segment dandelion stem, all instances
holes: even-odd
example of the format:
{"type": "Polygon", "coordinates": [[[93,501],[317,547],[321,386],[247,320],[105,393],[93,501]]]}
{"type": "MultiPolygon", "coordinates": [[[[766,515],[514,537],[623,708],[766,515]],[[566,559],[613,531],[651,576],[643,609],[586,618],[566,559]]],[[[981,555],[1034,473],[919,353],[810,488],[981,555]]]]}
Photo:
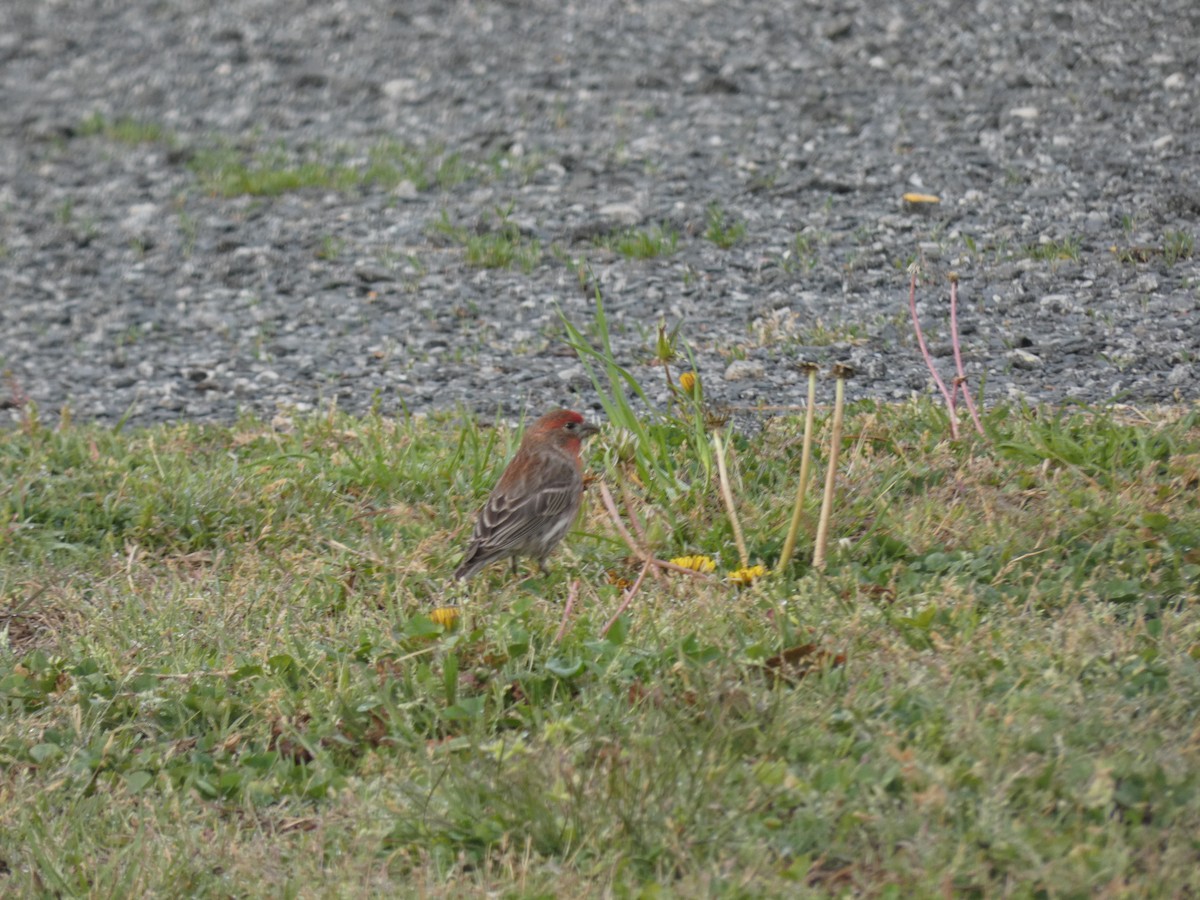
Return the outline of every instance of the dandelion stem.
{"type": "Polygon", "coordinates": [[[783,551],[776,570],[782,573],[789,564],[793,556],[803,513],[803,509],[809,477],[815,416],[816,379],[818,368],[815,363],[804,363],[802,367],[808,374],[808,392],[799,480],[793,512],[783,551]]]}
{"type": "Polygon", "coordinates": [[[736,510],[725,459],[725,451],[719,429],[715,429],[712,436],[717,459],[718,470],[721,492],[727,511],[737,547],[742,567],[749,567],[749,559],[744,537],[736,510]]]}
{"type": "Polygon", "coordinates": [[[825,568],[829,526],[834,497],[838,459],[842,434],[845,380],[851,372],[848,366],[840,364],[834,366],[833,373],[836,379],[836,388],[833,421],[831,431],[831,443],[823,497],[819,518],[813,560],[813,568],[822,572],[825,568]]]}

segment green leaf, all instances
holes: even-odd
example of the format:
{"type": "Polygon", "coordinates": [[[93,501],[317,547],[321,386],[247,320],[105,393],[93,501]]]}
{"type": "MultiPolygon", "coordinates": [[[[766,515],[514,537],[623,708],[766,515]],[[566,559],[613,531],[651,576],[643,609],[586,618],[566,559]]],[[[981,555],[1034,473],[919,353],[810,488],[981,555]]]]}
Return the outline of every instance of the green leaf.
{"type": "Polygon", "coordinates": [[[615,621],[609,629],[605,637],[606,642],[612,645],[618,646],[624,644],[629,632],[629,620],[627,615],[621,615],[615,621]]]}
{"type": "Polygon", "coordinates": [[[1164,514],[1155,512],[1148,512],[1142,515],[1142,521],[1145,526],[1153,531],[1158,532],[1166,530],[1171,525],[1171,519],[1164,514]]]}
{"type": "Polygon", "coordinates": [[[783,785],[788,773],[788,766],[786,762],[781,760],[763,760],[754,767],[754,776],[756,781],[765,787],[774,788],[783,785]]]}
{"type": "Polygon", "coordinates": [[[415,615],[404,624],[403,633],[409,637],[433,637],[439,635],[443,632],[442,626],[434,622],[425,615],[415,615]]]}
{"type": "Polygon", "coordinates": [[[50,743],[40,743],[30,748],[29,755],[36,763],[41,764],[51,761],[62,755],[62,750],[58,745],[50,743]]]}
{"type": "MultiPolygon", "coordinates": [[[[295,670],[296,666],[294,658],[287,654],[277,654],[270,657],[267,661],[268,670],[273,674],[278,675],[288,674],[295,670]]],[[[240,677],[241,670],[240,668],[234,677],[240,677]]]]}
{"type": "Polygon", "coordinates": [[[546,669],[552,674],[560,678],[568,679],[573,678],[585,670],[585,664],[580,658],[572,661],[561,657],[553,657],[546,661],[546,669]]]}
{"type": "Polygon", "coordinates": [[[155,776],[151,773],[143,770],[137,770],[125,774],[124,779],[126,787],[130,793],[140,793],[153,782],[155,776]]]}

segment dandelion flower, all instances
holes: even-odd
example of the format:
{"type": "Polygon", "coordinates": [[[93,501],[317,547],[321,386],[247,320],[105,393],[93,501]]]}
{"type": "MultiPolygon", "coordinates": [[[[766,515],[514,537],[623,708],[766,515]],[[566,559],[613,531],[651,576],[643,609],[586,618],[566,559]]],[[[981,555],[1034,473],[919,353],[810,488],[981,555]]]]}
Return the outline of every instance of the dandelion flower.
{"type": "Polygon", "coordinates": [[[431,611],[429,615],[430,619],[435,623],[441,625],[444,629],[449,630],[455,626],[459,617],[459,609],[453,606],[437,607],[431,611]]]}
{"type": "Polygon", "coordinates": [[[714,571],[716,567],[716,562],[709,557],[701,555],[692,555],[690,556],[683,556],[674,558],[670,560],[671,564],[702,573],[709,573],[714,571]]]}
{"type": "Polygon", "coordinates": [[[729,573],[728,577],[731,582],[740,586],[749,586],[767,574],[765,566],[760,565],[756,565],[739,569],[729,573]]]}

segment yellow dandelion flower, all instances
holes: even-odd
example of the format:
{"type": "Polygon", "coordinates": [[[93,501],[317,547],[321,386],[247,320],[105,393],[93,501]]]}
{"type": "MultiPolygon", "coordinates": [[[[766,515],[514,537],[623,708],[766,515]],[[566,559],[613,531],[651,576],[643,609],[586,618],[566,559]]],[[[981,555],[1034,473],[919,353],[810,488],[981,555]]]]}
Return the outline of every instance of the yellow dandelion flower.
{"type": "Polygon", "coordinates": [[[685,372],[679,375],[679,385],[682,391],[688,395],[695,395],[698,391],[699,382],[694,372],[685,372]]]}
{"type": "Polygon", "coordinates": [[[434,608],[429,615],[430,619],[435,623],[440,625],[447,630],[452,629],[456,624],[459,618],[459,608],[452,606],[434,608]]]}
{"type": "Polygon", "coordinates": [[[730,572],[728,577],[731,582],[740,586],[749,586],[767,574],[766,568],[760,564],[754,566],[746,567],[730,572]]]}
{"type": "Polygon", "coordinates": [[[714,571],[716,567],[716,562],[709,557],[701,555],[693,555],[689,556],[683,556],[674,558],[670,560],[671,564],[703,573],[709,573],[714,571]]]}

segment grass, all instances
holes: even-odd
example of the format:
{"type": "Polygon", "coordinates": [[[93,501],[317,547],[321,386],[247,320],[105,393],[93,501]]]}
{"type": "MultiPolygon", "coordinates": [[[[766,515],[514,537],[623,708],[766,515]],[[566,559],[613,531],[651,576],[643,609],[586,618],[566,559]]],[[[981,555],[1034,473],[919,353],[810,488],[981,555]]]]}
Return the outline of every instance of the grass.
{"type": "Polygon", "coordinates": [[[1081,242],[1078,237],[1068,236],[1058,240],[1044,238],[1036,242],[1028,244],[1024,247],[1024,253],[1028,258],[1039,261],[1078,260],[1080,256],[1081,242]]]}
{"type": "Polygon", "coordinates": [[[172,146],[176,141],[175,136],[160,124],[130,117],[121,117],[110,120],[97,111],[80,122],[76,129],[78,136],[85,138],[98,136],[119,143],[130,145],[146,143],[164,143],[172,146]]]}
{"type": "MultiPolygon", "coordinates": [[[[510,429],[329,414],[300,420],[283,432],[248,418],[229,428],[181,426],[122,432],[72,424],[55,430],[30,415],[0,445],[0,892],[15,895],[322,895],[411,892],[462,895],[894,896],[899,894],[1184,896],[1199,891],[1200,763],[1194,698],[1200,694],[1200,416],[1000,407],[987,414],[988,443],[947,442],[944,411],[923,403],[850,409],[828,572],[810,572],[804,536],[795,565],[748,588],[675,576],[648,582],[606,637],[598,633],[621,600],[617,581],[637,573],[591,492],[578,528],[543,576],[490,569],[464,589],[446,585],[476,509],[520,436],[510,429]],[[463,604],[458,628],[444,632],[427,613],[450,600],[463,604]],[[561,643],[554,640],[572,579],[580,596],[561,643]]],[[[653,440],[675,474],[673,495],[630,493],[657,555],[705,554],[735,566],[729,526],[685,432],[655,418],[653,440]]],[[[799,422],[785,417],[726,440],[751,557],[773,564],[789,517],[799,422]]],[[[611,433],[592,450],[593,461],[612,450],[611,433]]]]}
{"type": "Polygon", "coordinates": [[[708,208],[706,215],[706,228],[703,236],[721,249],[729,249],[742,240],[746,232],[746,226],[744,222],[728,220],[726,213],[719,204],[713,203],[708,208]]]}
{"type": "Polygon", "coordinates": [[[293,191],[315,188],[344,192],[372,187],[393,190],[406,183],[417,191],[450,190],[466,183],[501,179],[511,170],[520,178],[528,178],[530,166],[536,167],[536,160],[522,161],[516,166],[504,155],[473,162],[462,154],[439,146],[419,147],[392,139],[377,142],[367,150],[364,158],[330,147],[314,147],[302,152],[281,145],[271,148],[237,149],[225,143],[209,144],[195,153],[190,164],[204,189],[219,196],[274,196],[293,191]]]}
{"type": "Polygon", "coordinates": [[[1179,229],[1165,231],[1163,238],[1163,256],[1168,265],[1173,265],[1183,260],[1193,258],[1195,247],[1195,241],[1193,233],[1179,229]]]}
{"type": "Polygon", "coordinates": [[[606,247],[626,258],[635,259],[649,259],[672,255],[678,248],[679,233],[666,225],[661,225],[649,230],[630,228],[615,234],[605,236],[596,242],[600,245],[606,247]]]}
{"type": "Polygon", "coordinates": [[[1147,263],[1159,257],[1168,265],[1173,265],[1193,257],[1195,248],[1195,238],[1190,232],[1178,229],[1165,231],[1160,246],[1138,246],[1132,245],[1121,247],[1114,245],[1111,249],[1120,262],[1130,264],[1147,263]]]}
{"type": "MultiPolygon", "coordinates": [[[[325,146],[295,148],[284,145],[260,146],[253,140],[249,146],[236,146],[229,138],[212,138],[199,142],[187,163],[204,191],[223,197],[249,196],[272,197],[309,188],[344,192],[373,186],[391,190],[407,183],[418,191],[449,190],[468,182],[503,179],[510,171],[525,180],[539,164],[536,158],[514,160],[506,154],[495,154],[485,160],[471,161],[462,154],[437,145],[420,147],[393,139],[379,140],[362,154],[352,155],[344,148],[325,146]]],[[[96,112],[80,122],[75,131],[80,138],[99,138],[126,145],[156,144],[177,148],[181,138],[160,124],[128,117],[112,119],[96,112]]]]}
{"type": "Polygon", "coordinates": [[[520,227],[510,217],[512,211],[511,207],[494,209],[494,224],[489,216],[482,220],[479,229],[473,231],[464,227],[452,225],[445,210],[440,219],[430,224],[428,231],[464,248],[464,258],[468,265],[478,268],[510,269],[516,266],[528,274],[541,262],[542,254],[540,242],[535,238],[528,238],[522,234],[520,227]]]}
{"type": "Polygon", "coordinates": [[[820,244],[828,240],[824,235],[809,233],[796,233],[788,249],[778,257],[778,264],[783,271],[788,274],[805,274],[811,272],[821,262],[819,248],[820,244]]]}

